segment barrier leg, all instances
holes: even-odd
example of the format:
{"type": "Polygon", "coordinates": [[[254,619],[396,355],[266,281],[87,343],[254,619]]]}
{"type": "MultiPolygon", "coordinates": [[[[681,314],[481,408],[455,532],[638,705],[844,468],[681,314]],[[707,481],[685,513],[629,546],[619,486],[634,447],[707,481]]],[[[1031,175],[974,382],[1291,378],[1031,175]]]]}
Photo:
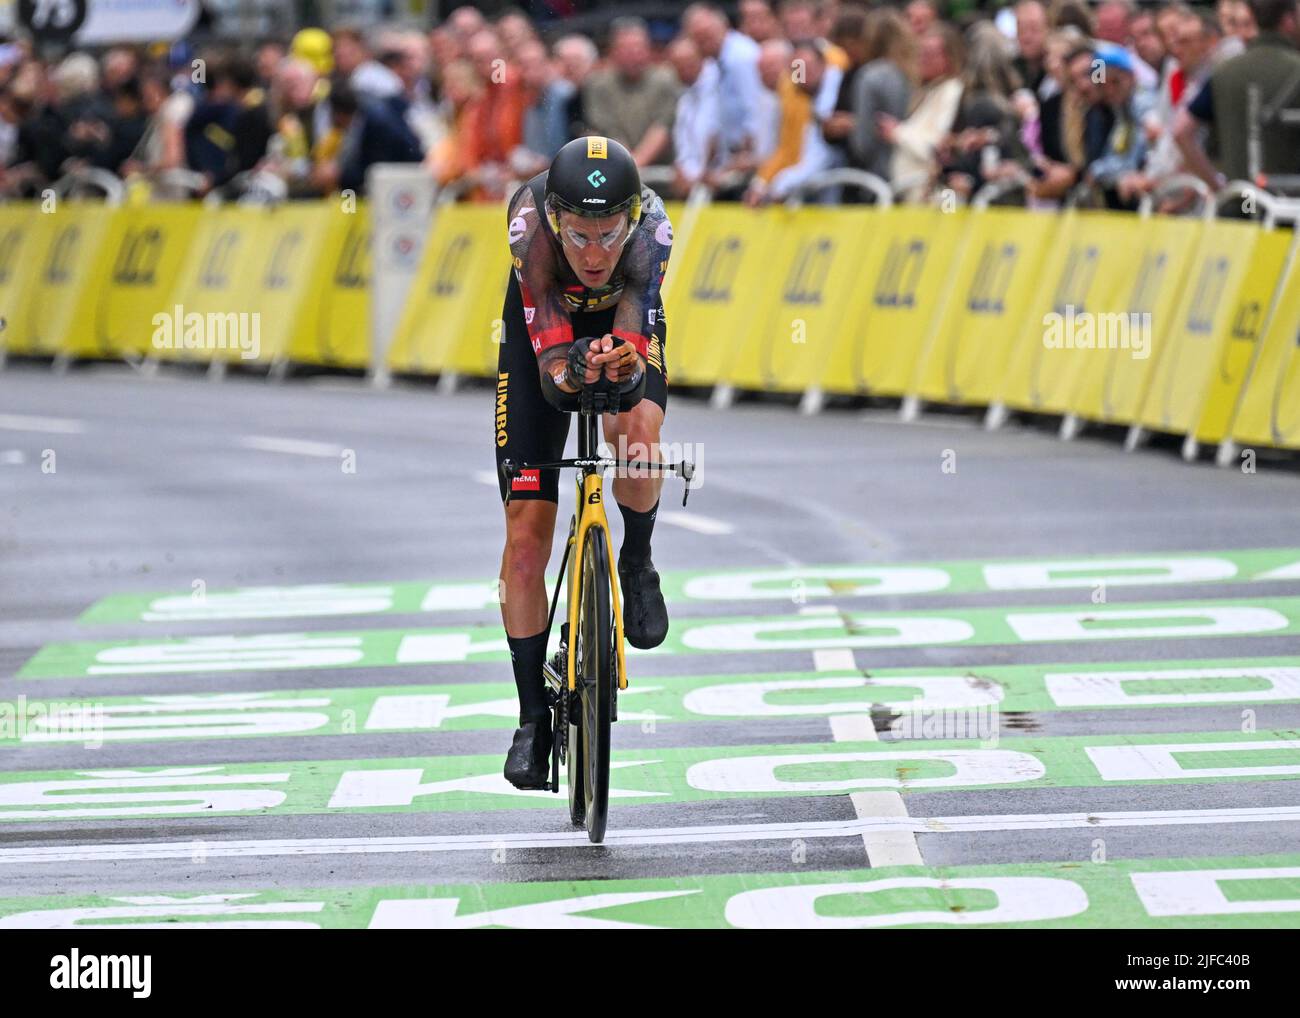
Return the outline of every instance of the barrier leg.
{"type": "Polygon", "coordinates": [[[207,375],[209,382],[219,382],[223,381],[226,375],[227,367],[226,362],[217,360],[210,363],[207,375]]]}
{"type": "Polygon", "coordinates": [[[1081,429],[1081,420],[1077,415],[1071,414],[1066,414],[1062,419],[1060,426],[1059,435],[1060,440],[1065,441],[1071,441],[1077,436],[1081,429]]]}
{"type": "Polygon", "coordinates": [[[724,384],[719,384],[713,388],[710,404],[712,409],[726,409],[731,406],[734,401],[735,392],[734,387],[724,384]]]}
{"type": "Polygon", "coordinates": [[[443,394],[450,394],[456,392],[459,386],[459,375],[454,372],[446,372],[439,376],[436,391],[443,394]]]}
{"type": "Polygon", "coordinates": [[[1131,452],[1137,449],[1140,445],[1144,444],[1147,436],[1145,430],[1139,425],[1131,425],[1126,437],[1124,448],[1125,452],[1131,452]]]}
{"type": "Polygon", "coordinates": [[[825,404],[825,396],[824,391],[815,387],[805,391],[800,402],[800,413],[806,415],[814,415],[820,413],[825,404]]]}
{"type": "Polygon", "coordinates": [[[1009,415],[1008,409],[1006,405],[1002,403],[993,403],[987,409],[984,422],[984,429],[990,431],[997,430],[1002,427],[1005,423],[1009,415]]]}
{"type": "Polygon", "coordinates": [[[1218,448],[1215,460],[1216,465],[1222,468],[1231,466],[1238,457],[1238,447],[1234,440],[1230,439],[1225,439],[1218,448]]]}
{"type": "Polygon", "coordinates": [[[899,411],[900,420],[907,422],[915,421],[919,417],[922,405],[920,399],[915,396],[907,396],[902,401],[899,411]]]}

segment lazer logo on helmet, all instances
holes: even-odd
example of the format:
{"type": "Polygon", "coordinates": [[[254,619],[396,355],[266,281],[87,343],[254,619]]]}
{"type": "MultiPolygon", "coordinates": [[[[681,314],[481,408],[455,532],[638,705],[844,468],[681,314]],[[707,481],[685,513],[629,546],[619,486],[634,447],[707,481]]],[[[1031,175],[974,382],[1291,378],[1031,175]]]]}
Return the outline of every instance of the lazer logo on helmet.
{"type": "Polygon", "coordinates": [[[592,171],[586,178],[589,183],[594,187],[598,188],[607,181],[607,177],[598,169],[592,171]]]}
{"type": "Polygon", "coordinates": [[[583,204],[605,204],[607,203],[606,199],[598,198],[587,198],[583,199],[583,204]]]}

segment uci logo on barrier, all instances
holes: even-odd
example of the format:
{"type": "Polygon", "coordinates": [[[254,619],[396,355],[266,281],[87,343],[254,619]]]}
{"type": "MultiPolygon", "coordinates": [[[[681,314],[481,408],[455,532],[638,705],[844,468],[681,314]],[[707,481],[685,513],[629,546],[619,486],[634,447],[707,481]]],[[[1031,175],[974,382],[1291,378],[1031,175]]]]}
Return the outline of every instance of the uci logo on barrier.
{"type": "Polygon", "coordinates": [[[458,292],[464,278],[465,268],[473,243],[470,233],[462,233],[453,237],[444,248],[435,273],[431,290],[437,297],[452,297],[458,292]]]}
{"type": "Polygon", "coordinates": [[[1209,335],[1213,327],[1213,318],[1222,297],[1226,284],[1230,261],[1224,256],[1208,258],[1203,264],[1194,291],[1194,296],[1189,311],[1186,327],[1189,332],[1201,335],[1209,335]]]}
{"type": "Polygon", "coordinates": [[[225,289],[229,284],[229,275],[233,254],[239,242],[239,232],[227,228],[215,236],[204,255],[198,278],[199,286],[204,289],[225,289]]]}
{"type": "Polygon", "coordinates": [[[968,293],[967,306],[972,313],[990,313],[1000,315],[1005,311],[1005,301],[1014,269],[1018,253],[1016,245],[1009,243],[999,245],[985,244],[968,293]]]}
{"type": "Polygon", "coordinates": [[[162,232],[156,227],[151,226],[141,230],[128,230],[123,238],[112,272],[112,282],[123,285],[150,286],[155,283],[155,274],[162,250],[164,238],[162,232]]]}
{"type": "Polygon", "coordinates": [[[1053,309],[1059,313],[1064,313],[1065,308],[1072,307],[1077,312],[1086,312],[1088,308],[1088,297],[1096,272],[1099,255],[1096,245],[1089,245],[1084,248],[1072,247],[1061,275],[1053,301],[1053,309]]]}
{"type": "Polygon", "coordinates": [[[22,230],[17,228],[11,228],[0,237],[0,286],[8,283],[16,266],[18,252],[23,236],[22,230]]]}
{"type": "Polygon", "coordinates": [[[1166,253],[1162,251],[1146,253],[1139,268],[1129,304],[1129,310],[1134,313],[1149,313],[1153,311],[1156,298],[1163,280],[1168,261],[1166,253]]]}
{"type": "Polygon", "coordinates": [[[879,276],[873,300],[876,306],[910,308],[915,307],[915,294],[923,268],[928,248],[925,239],[914,237],[907,240],[895,240],[891,243],[879,276]]]}
{"type": "Polygon", "coordinates": [[[350,289],[360,289],[366,287],[368,280],[368,267],[366,263],[370,240],[368,231],[349,230],[336,270],[334,281],[338,287],[350,289]]]}
{"type": "Polygon", "coordinates": [[[71,278],[72,262],[77,243],[80,238],[80,228],[75,225],[69,225],[61,231],[52,245],[44,277],[46,282],[56,285],[63,285],[71,278]]]}
{"type": "Polygon", "coordinates": [[[264,286],[270,290],[285,289],[291,284],[291,267],[295,252],[302,240],[301,232],[295,228],[285,233],[278,239],[268,262],[267,270],[264,280],[264,286]]]}
{"type": "Polygon", "coordinates": [[[1262,308],[1258,300],[1250,300],[1238,306],[1234,315],[1231,327],[1231,336],[1234,341],[1246,341],[1253,342],[1258,338],[1262,320],[1262,308]]]}
{"type": "Polygon", "coordinates": [[[820,305],[822,301],[822,288],[830,272],[834,251],[834,243],[830,237],[820,236],[802,246],[787,278],[782,300],[788,304],[801,304],[820,305]]]}
{"type": "Polygon", "coordinates": [[[743,243],[738,236],[730,235],[723,238],[710,240],[693,280],[690,293],[693,299],[702,302],[728,302],[731,298],[732,290],[743,252],[743,243]]]}

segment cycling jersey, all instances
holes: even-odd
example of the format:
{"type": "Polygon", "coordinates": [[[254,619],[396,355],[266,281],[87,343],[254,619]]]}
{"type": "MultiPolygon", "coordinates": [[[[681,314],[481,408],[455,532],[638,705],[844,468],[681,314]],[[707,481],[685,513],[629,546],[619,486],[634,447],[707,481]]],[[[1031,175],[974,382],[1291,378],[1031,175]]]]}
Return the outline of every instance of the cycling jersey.
{"type": "Polygon", "coordinates": [[[542,172],[523,185],[509,203],[508,236],[513,259],[514,272],[522,291],[525,321],[534,353],[538,354],[554,346],[571,344],[575,337],[570,316],[575,311],[591,312],[616,307],[611,334],[632,344],[645,358],[660,306],[660,291],[671,248],[672,228],[661,199],[648,187],[642,190],[642,213],[607,284],[597,288],[586,287],[572,270],[543,212],[547,173],[542,172]]]}

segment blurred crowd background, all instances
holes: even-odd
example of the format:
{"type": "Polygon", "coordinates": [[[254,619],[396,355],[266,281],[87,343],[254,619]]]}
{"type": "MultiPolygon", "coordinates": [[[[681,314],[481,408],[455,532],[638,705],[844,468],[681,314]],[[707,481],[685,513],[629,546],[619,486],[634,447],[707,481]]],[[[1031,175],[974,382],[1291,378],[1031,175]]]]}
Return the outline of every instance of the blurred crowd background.
{"type": "MultiPolygon", "coordinates": [[[[585,134],[607,135],[626,143],[662,195],[680,198],[704,188],[716,199],[757,204],[782,199],[824,171],[847,166],[874,174],[902,201],[968,200],[990,186],[1012,203],[1049,208],[1086,192],[1092,204],[1130,210],[1156,189],[1169,212],[1186,198],[1162,185],[1191,174],[1212,191],[1240,180],[1285,193],[1300,179],[1300,15],[1295,0],[1220,0],[1214,7],[1124,0],[1024,0],[1001,7],[948,9],[942,0],[870,4],[829,0],[742,0],[737,4],[658,5],[652,17],[553,3],[492,11],[464,5],[435,20],[333,22],[231,41],[179,40],[84,50],[44,46],[16,30],[0,40],[0,191],[9,198],[38,196],[62,177],[91,169],[196,195],[230,196],[272,180],[290,198],[321,196],[349,188],[361,194],[373,163],[414,162],[465,200],[496,200],[543,167],[564,142],[585,134]]],[[[868,201],[880,192],[849,185],[826,193],[833,201],[868,201]]]]}

